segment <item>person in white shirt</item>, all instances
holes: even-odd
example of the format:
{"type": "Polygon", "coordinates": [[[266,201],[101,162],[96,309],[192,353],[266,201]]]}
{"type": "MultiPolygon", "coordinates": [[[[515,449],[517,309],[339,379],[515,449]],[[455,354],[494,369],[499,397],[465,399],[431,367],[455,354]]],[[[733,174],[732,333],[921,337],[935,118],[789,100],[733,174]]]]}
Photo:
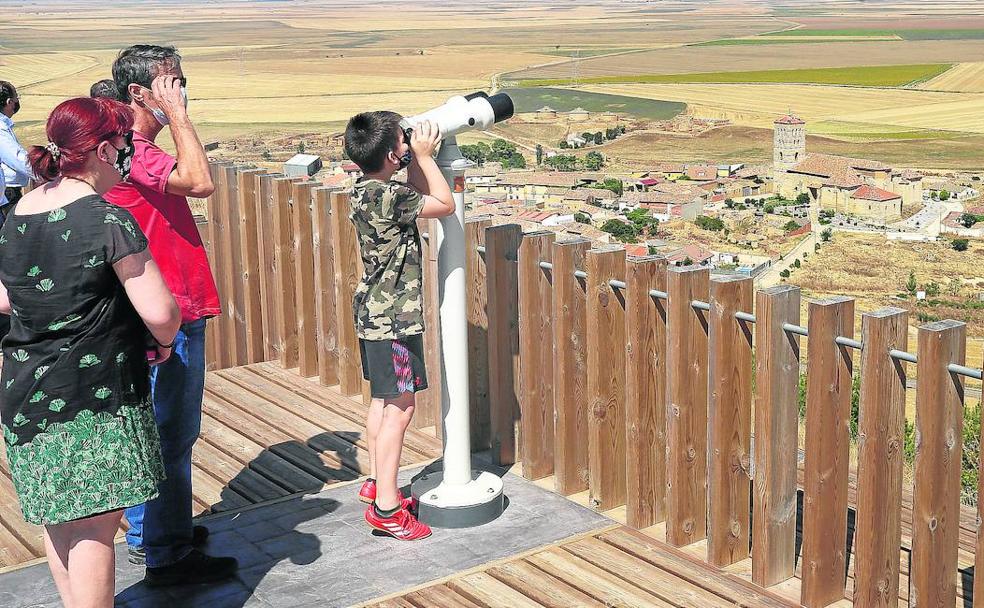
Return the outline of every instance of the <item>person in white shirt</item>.
{"type": "Polygon", "coordinates": [[[6,217],[8,206],[18,201],[23,193],[23,189],[34,178],[27,159],[27,152],[20,144],[13,131],[14,124],[12,117],[20,110],[20,100],[16,89],[10,82],[0,80],[0,216],[6,217]]]}

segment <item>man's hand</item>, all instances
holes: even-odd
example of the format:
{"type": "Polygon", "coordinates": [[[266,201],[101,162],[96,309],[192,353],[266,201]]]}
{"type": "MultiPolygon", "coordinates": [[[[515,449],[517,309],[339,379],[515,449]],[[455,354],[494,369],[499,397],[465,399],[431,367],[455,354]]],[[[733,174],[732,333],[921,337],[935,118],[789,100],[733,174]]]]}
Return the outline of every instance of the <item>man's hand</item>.
{"type": "Polygon", "coordinates": [[[411,138],[410,145],[415,158],[432,157],[440,140],[440,133],[438,127],[429,121],[423,121],[414,128],[411,138]]]}
{"type": "Polygon", "coordinates": [[[184,96],[181,91],[181,81],[176,77],[169,75],[162,75],[155,78],[152,83],[152,90],[154,97],[160,108],[170,121],[174,122],[175,120],[183,118],[187,115],[184,96]]]}

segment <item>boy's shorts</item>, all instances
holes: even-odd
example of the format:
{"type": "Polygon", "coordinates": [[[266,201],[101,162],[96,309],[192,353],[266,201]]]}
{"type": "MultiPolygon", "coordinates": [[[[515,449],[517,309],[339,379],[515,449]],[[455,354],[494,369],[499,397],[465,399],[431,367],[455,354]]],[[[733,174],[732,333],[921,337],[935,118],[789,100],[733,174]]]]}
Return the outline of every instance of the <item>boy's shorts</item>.
{"type": "Polygon", "coordinates": [[[359,340],[363,372],[363,377],[369,381],[371,396],[375,398],[393,397],[405,393],[414,393],[428,388],[424,360],[423,335],[414,335],[391,340],[359,340]]]}

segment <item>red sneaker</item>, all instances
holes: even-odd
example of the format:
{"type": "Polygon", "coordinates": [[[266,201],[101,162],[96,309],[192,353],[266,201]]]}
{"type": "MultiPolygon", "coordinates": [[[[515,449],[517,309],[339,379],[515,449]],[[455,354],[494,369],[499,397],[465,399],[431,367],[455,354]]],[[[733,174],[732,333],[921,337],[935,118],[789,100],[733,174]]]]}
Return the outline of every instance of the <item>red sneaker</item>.
{"type": "MultiPolygon", "coordinates": [[[[360,501],[371,505],[375,500],[376,496],[376,481],[368,478],[362,485],[358,495],[360,501]]],[[[417,500],[412,497],[401,497],[401,507],[415,513],[417,507],[417,500]]]]}
{"type": "Polygon", "coordinates": [[[371,504],[365,511],[365,519],[371,527],[399,540],[408,541],[425,539],[433,533],[427,525],[420,522],[405,508],[401,508],[390,517],[380,517],[371,504]]]}

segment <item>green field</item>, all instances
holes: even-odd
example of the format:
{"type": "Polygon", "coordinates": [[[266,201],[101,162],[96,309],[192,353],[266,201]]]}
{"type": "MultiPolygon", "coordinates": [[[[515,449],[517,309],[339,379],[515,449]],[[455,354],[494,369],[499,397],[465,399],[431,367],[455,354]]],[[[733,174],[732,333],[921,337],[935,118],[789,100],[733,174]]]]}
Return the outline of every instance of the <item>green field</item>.
{"type": "Polygon", "coordinates": [[[672,118],[685,110],[686,103],[645,99],[641,98],[553,88],[512,88],[503,90],[512,97],[517,113],[526,112],[533,112],[544,106],[548,106],[558,111],[569,111],[579,107],[592,112],[613,112],[632,115],[652,120],[664,120],[672,118]]]}
{"type": "MultiPolygon", "coordinates": [[[[803,69],[665,74],[621,75],[580,78],[579,84],[612,84],[633,83],[672,84],[695,83],[736,84],[761,83],[785,83],[893,87],[898,87],[930,79],[950,69],[953,64],[930,64],[803,69]]],[[[534,79],[520,81],[521,87],[537,87],[569,84],[570,79],[534,79]]]]}
{"type": "Polygon", "coordinates": [[[860,29],[798,29],[781,31],[768,34],[770,36],[802,37],[895,36],[908,40],[961,40],[984,39],[984,30],[979,29],[860,29]]]}
{"type": "Polygon", "coordinates": [[[819,38],[813,39],[810,37],[786,37],[789,39],[781,40],[769,38],[762,38],[754,37],[752,38],[739,38],[715,40],[691,44],[686,46],[698,47],[703,46],[747,46],[803,44],[851,43],[852,42],[870,42],[873,40],[883,42],[891,42],[896,39],[864,38],[858,38],[829,39],[819,38]]]}

